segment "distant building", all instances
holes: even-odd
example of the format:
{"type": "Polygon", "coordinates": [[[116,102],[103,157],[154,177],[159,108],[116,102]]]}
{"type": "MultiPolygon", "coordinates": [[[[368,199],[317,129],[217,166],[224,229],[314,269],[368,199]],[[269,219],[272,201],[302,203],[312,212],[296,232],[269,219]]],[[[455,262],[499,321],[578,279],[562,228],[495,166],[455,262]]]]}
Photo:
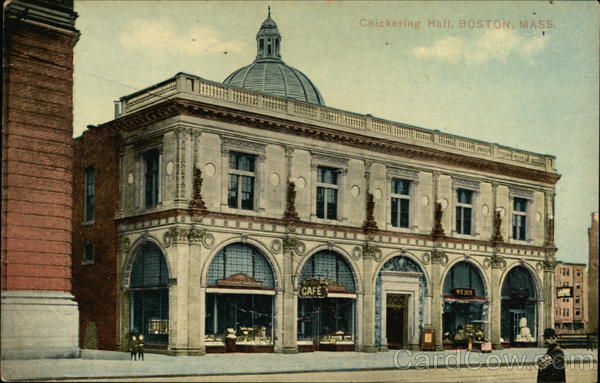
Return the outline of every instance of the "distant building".
{"type": "Polygon", "coordinates": [[[585,333],[587,320],[588,306],[586,264],[580,263],[567,263],[559,262],[556,266],[554,275],[555,275],[556,296],[555,303],[555,327],[558,332],[568,333],[577,332],[585,333]]]}
{"type": "Polygon", "coordinates": [[[553,216],[555,185],[559,178],[553,157],[331,108],[308,77],[281,60],[281,34],[270,15],[256,34],[257,55],[252,63],[232,73],[222,84],[184,73],[120,99],[116,119],[88,129],[75,143],[76,156],[73,231],[75,293],[81,304],[81,333],[85,347],[125,348],[128,331],[144,332],[148,347],[175,353],[196,354],[227,351],[224,336],[235,332],[238,352],[369,351],[419,347],[421,329],[435,330],[435,348],[466,346],[466,332],[481,342],[487,338],[497,348],[504,342],[517,346],[541,345],[544,327],[552,327],[555,256],[553,216]]]}
{"type": "Polygon", "coordinates": [[[73,81],[73,48],[80,35],[75,28],[76,15],[72,0],[5,0],[3,4],[4,18],[3,63],[2,180],[2,234],[1,238],[2,276],[2,315],[1,358],[43,358],[70,357],[78,355],[78,309],[71,293],[72,157],[73,112],[72,107],[73,81]]]}
{"type": "Polygon", "coordinates": [[[592,333],[597,334],[598,332],[598,273],[599,237],[599,221],[600,213],[596,212],[592,214],[591,226],[588,230],[589,246],[588,279],[589,283],[588,288],[588,304],[589,308],[588,325],[588,333],[592,333]]]}

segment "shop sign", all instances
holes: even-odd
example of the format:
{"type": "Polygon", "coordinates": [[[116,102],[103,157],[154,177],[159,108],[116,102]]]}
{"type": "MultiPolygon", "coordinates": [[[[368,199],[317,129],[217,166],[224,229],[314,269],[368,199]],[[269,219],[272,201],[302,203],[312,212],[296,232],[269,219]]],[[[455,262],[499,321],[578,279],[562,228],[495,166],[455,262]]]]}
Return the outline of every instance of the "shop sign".
{"type": "Polygon", "coordinates": [[[168,334],[168,320],[160,319],[150,319],[148,322],[148,332],[151,334],[160,335],[158,334],[163,335],[168,334]]]}
{"type": "Polygon", "coordinates": [[[326,298],[328,291],[328,286],[327,282],[322,279],[318,278],[311,278],[303,281],[300,285],[299,292],[299,296],[303,298],[326,298]]]}
{"type": "Polygon", "coordinates": [[[569,298],[573,297],[573,287],[568,287],[564,286],[562,287],[558,287],[556,297],[559,298],[569,298]]]}
{"type": "Polygon", "coordinates": [[[255,279],[245,274],[241,273],[237,273],[232,275],[225,279],[218,280],[216,285],[223,286],[247,287],[263,287],[263,282],[255,280],[255,279]]]}
{"type": "Polygon", "coordinates": [[[454,296],[462,298],[473,297],[475,296],[475,289],[469,288],[454,288],[452,291],[454,296]]]}

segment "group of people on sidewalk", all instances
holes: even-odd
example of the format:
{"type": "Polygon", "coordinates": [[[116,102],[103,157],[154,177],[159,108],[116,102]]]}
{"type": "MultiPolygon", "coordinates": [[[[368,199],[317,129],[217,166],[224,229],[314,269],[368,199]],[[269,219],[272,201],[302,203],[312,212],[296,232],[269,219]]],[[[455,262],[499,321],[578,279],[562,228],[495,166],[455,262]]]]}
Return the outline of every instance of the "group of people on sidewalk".
{"type": "Polygon", "coordinates": [[[129,350],[130,352],[131,360],[144,360],[144,347],[145,343],[144,339],[144,335],[142,334],[131,333],[130,336],[129,350]]]}

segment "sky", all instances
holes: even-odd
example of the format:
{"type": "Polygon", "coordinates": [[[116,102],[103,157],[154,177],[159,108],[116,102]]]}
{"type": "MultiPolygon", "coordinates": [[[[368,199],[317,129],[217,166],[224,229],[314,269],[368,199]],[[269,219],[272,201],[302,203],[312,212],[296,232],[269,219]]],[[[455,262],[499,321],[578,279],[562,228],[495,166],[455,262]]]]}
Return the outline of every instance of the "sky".
{"type": "Polygon", "coordinates": [[[266,16],[268,4],[282,36],[281,51],[283,60],[306,74],[318,88],[328,106],[503,145],[557,157],[557,168],[562,177],[556,187],[555,237],[559,261],[586,263],[588,258],[587,230],[591,222],[591,213],[598,210],[599,138],[598,7],[595,1],[559,2],[490,1],[486,2],[352,1],[329,0],[304,2],[199,1],[108,1],[74,0],[80,39],[75,47],[74,98],[74,136],[80,135],[87,125],[110,121],[114,116],[114,100],[183,72],[222,82],[230,73],[252,62],[256,54],[255,34],[266,16]]]}

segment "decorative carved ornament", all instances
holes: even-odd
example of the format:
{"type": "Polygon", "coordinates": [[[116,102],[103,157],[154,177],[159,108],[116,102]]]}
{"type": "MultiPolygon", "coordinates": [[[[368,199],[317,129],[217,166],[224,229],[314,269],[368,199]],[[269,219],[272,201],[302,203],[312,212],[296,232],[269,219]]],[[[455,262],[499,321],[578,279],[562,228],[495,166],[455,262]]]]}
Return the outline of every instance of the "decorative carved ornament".
{"type": "Polygon", "coordinates": [[[278,239],[274,239],[271,243],[270,245],[270,249],[272,253],[277,254],[280,252],[283,246],[282,242],[278,239]]]}
{"type": "Polygon", "coordinates": [[[554,272],[557,262],[554,257],[546,257],[543,262],[544,270],[546,272],[554,272]]]}
{"type": "Polygon", "coordinates": [[[123,237],[120,243],[121,247],[121,251],[126,253],[129,251],[131,243],[129,238],[127,237],[123,237]]]}
{"type": "Polygon", "coordinates": [[[312,153],[312,160],[317,163],[337,166],[346,167],[348,164],[348,159],[343,158],[331,155],[323,154],[312,153]]]}
{"type": "Polygon", "coordinates": [[[465,188],[467,189],[479,191],[480,189],[480,182],[475,181],[466,179],[458,178],[452,178],[452,182],[454,187],[465,188]]]}
{"type": "Polygon", "coordinates": [[[501,213],[498,209],[496,212],[495,210],[493,224],[494,233],[492,237],[492,243],[495,247],[495,245],[503,242],[503,238],[501,234],[501,230],[502,220],[501,213]]]}
{"type": "Polygon", "coordinates": [[[507,263],[504,257],[495,253],[490,257],[490,264],[492,268],[500,268],[502,269],[506,268],[507,263]]]}
{"type": "Polygon", "coordinates": [[[428,265],[431,261],[431,257],[430,253],[424,253],[422,256],[422,262],[424,265],[428,265]]]}
{"type": "Polygon", "coordinates": [[[206,210],[207,208],[203,200],[202,193],[202,182],[203,184],[202,173],[198,167],[194,167],[193,190],[193,198],[190,204],[190,208],[202,210],[206,210]]]}
{"type": "Polygon", "coordinates": [[[437,201],[435,205],[434,220],[434,227],[432,231],[432,235],[435,237],[441,237],[445,235],[444,228],[443,230],[442,223],[443,212],[442,209],[442,204],[438,202],[437,201]]]}
{"type": "Polygon", "coordinates": [[[413,181],[418,181],[419,175],[418,171],[411,170],[392,167],[388,167],[387,170],[388,173],[388,177],[395,177],[412,180],[413,181]]]}
{"type": "Polygon", "coordinates": [[[222,145],[224,149],[243,150],[262,153],[266,153],[266,144],[257,143],[244,140],[236,139],[235,138],[223,137],[222,140],[222,145]]]}
{"type": "Polygon", "coordinates": [[[366,197],[366,215],[365,219],[363,223],[363,229],[365,233],[370,233],[378,229],[377,221],[376,223],[374,216],[374,212],[375,204],[373,194],[369,192],[366,197]]]}
{"type": "Polygon", "coordinates": [[[287,198],[286,209],[284,215],[284,219],[289,226],[295,226],[294,224],[299,220],[299,216],[297,212],[295,204],[296,196],[295,183],[288,181],[287,194],[287,198]]]}
{"type": "Polygon", "coordinates": [[[213,235],[207,232],[207,230],[198,228],[171,227],[163,236],[163,245],[167,248],[174,244],[190,244],[201,243],[206,249],[210,248],[214,245],[215,239],[213,235]]]}
{"type": "Polygon", "coordinates": [[[283,247],[284,251],[291,251],[296,253],[296,254],[300,256],[304,254],[306,249],[306,248],[305,244],[296,238],[295,237],[291,237],[286,235],[283,240],[283,247]]]}
{"type": "Polygon", "coordinates": [[[518,197],[528,199],[533,199],[533,192],[529,190],[520,189],[516,188],[510,188],[509,193],[511,197],[518,197]]]}
{"type": "Polygon", "coordinates": [[[219,280],[215,283],[219,286],[226,286],[247,287],[263,287],[263,282],[257,280],[243,273],[238,273],[232,275],[225,279],[219,280]]]}
{"type": "Polygon", "coordinates": [[[363,245],[362,251],[362,255],[364,259],[366,259],[370,258],[376,261],[380,261],[382,257],[382,252],[378,247],[370,245],[368,243],[363,245]]]}
{"type": "Polygon", "coordinates": [[[432,264],[436,264],[445,265],[448,263],[448,258],[446,254],[440,250],[436,249],[434,249],[430,254],[431,262],[432,264]]]}

